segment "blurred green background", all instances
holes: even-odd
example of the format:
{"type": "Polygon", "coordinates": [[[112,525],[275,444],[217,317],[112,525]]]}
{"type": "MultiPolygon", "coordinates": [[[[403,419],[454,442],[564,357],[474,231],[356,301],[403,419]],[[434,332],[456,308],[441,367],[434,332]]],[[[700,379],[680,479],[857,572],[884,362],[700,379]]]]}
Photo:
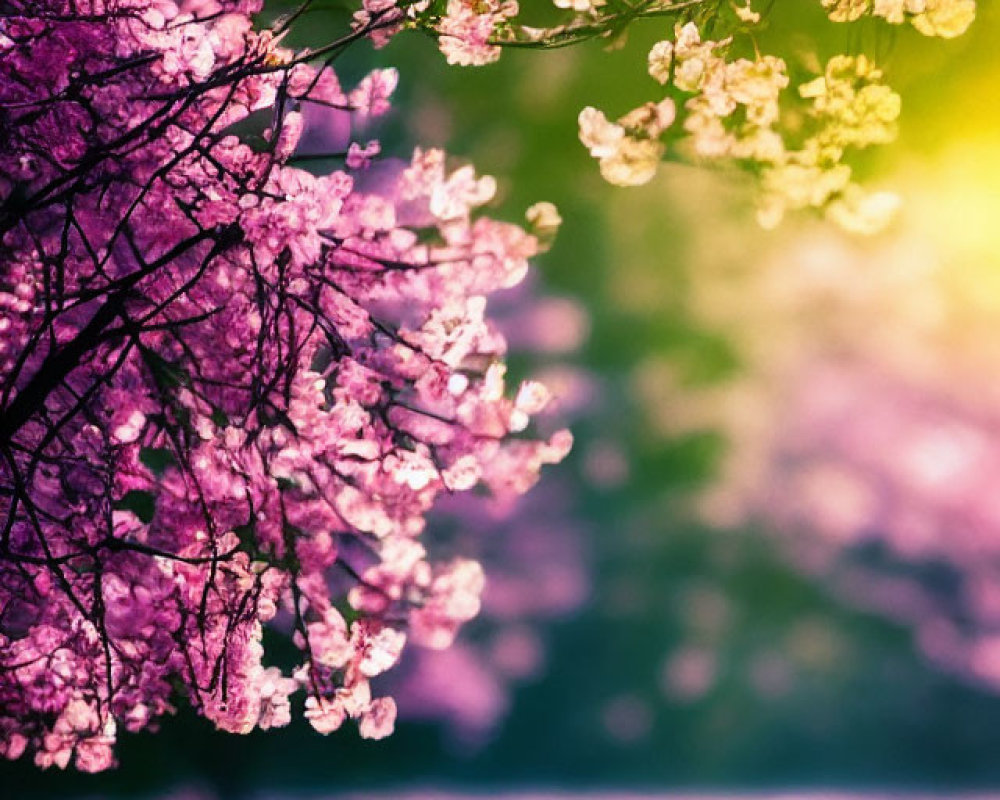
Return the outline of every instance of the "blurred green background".
{"type": "MultiPolygon", "coordinates": [[[[429,39],[409,34],[379,52],[360,44],[337,64],[345,86],[374,64],[398,66],[402,78],[394,117],[380,129],[384,152],[405,156],[413,145],[440,145],[501,181],[495,215],[515,221],[536,200],[554,201],[565,220],[556,245],[536,263],[545,293],[575,297],[591,316],[590,338],[571,360],[602,387],[590,410],[572,425],[579,444],[558,471],[572,485],[568,521],[577,521],[592,580],[589,598],[578,614],[545,625],[546,666],[540,676],[515,688],[509,713],[484,745],[469,747],[435,723],[403,722],[386,742],[360,742],[353,727],[323,739],[299,719],[287,730],[237,737],[218,733],[186,712],[166,721],[160,734],[125,737],[120,748],[121,768],[103,776],[35,772],[27,764],[0,764],[0,795],[11,797],[146,795],[189,783],[203,784],[227,798],[270,789],[321,791],[402,786],[603,788],[842,786],[953,789],[1000,786],[1000,695],[939,672],[917,653],[911,628],[855,609],[791,566],[781,543],[752,525],[724,532],[699,523],[690,499],[712,482],[731,444],[718,429],[673,429],[668,421],[691,410],[669,405],[676,392],[645,391],[642,376],[663,364],[682,387],[723,386],[744,367],[732,330],[709,324],[692,307],[705,282],[753,268],[817,222],[794,220],[770,233],[756,227],[749,188],[741,176],[670,165],[647,187],[620,190],[601,182],[596,165],[576,139],[576,115],[585,104],[616,115],[656,96],[657,86],[644,75],[645,52],[664,33],[662,22],[637,25],[617,50],[596,42],[565,50],[506,53],[498,64],[476,69],[448,68],[429,39]],[[621,462],[613,479],[594,482],[594,462],[602,453],[621,462]]],[[[999,59],[1000,15],[992,2],[983,2],[971,32],[956,41],[939,41],[877,23],[842,26],[827,24],[817,1],[777,0],[760,48],[793,59],[797,53],[871,52],[904,99],[900,141],[859,161],[859,171],[870,183],[901,190],[940,175],[946,154],[966,148],[996,160],[971,170],[989,196],[1000,159],[999,59]]],[[[345,16],[332,9],[297,25],[298,44],[322,42],[345,24],[345,16]]],[[[953,223],[967,213],[950,194],[940,224],[953,223]]],[[[1000,253],[1000,236],[989,230],[981,247],[1000,253]]],[[[534,367],[530,354],[514,358],[520,371],[534,367]]],[[[997,226],[988,213],[968,225],[997,226]]]]}

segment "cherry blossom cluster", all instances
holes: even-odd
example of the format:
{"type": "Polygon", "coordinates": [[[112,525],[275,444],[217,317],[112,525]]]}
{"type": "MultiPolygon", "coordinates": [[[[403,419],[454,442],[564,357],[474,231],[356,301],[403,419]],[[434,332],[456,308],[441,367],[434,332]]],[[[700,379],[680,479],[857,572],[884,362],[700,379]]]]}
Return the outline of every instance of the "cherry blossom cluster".
{"type": "Polygon", "coordinates": [[[866,231],[882,228],[895,207],[895,198],[882,194],[868,195],[851,179],[852,169],[844,161],[846,153],[893,140],[901,98],[882,82],[882,73],[865,55],[832,57],[820,76],[808,76],[795,86],[794,96],[788,97],[792,81],[784,59],[762,53],[750,58],[732,58],[735,39],[704,40],[695,21],[676,25],[674,38],[656,43],[648,55],[648,72],[657,82],[667,85],[673,93],[657,103],[650,102],[611,122],[597,109],[585,108],[579,119],[581,141],[600,163],[602,175],[611,183],[623,186],[641,185],[652,179],[671,144],[696,161],[737,163],[756,175],[760,190],[759,219],[766,227],[774,227],[789,209],[818,208],[848,229],[866,231]]]}
{"type": "Polygon", "coordinates": [[[0,523],[0,753],[11,759],[32,752],[36,763],[96,771],[112,766],[118,733],[148,729],[183,701],[227,732],[284,726],[303,696],[305,717],[323,734],[354,718],[363,737],[380,738],[392,731],[396,702],[373,693],[371,681],[394,666],[407,642],[444,649],[479,609],[484,572],[467,557],[436,562],[422,541],[426,515],[439,496],[475,489],[504,496],[528,490],[542,465],[561,460],[572,442],[564,429],[539,439],[531,418],[549,402],[548,390],[531,380],[507,392],[504,337],[487,315],[487,296],[521,281],[541,241],[530,232],[479,214],[496,185],[467,166],[450,171],[442,151],[418,151],[405,163],[380,158],[378,141],[353,141],[352,126],[386,112],[397,78],[393,70],[377,70],[346,90],[329,65],[351,42],[399,24],[383,5],[369,3],[358,29],[320,49],[297,53],[279,45],[286,28],[254,30],[258,0],[12,0],[0,16],[0,523]],[[270,663],[263,626],[291,637],[301,656],[292,667],[270,663]]]}
{"type": "MultiPolygon", "coordinates": [[[[753,49],[753,56],[740,56],[763,17],[748,4],[708,14],[702,9],[680,11],[673,37],[656,43],[648,54],[648,74],[669,90],[666,97],[633,110],[613,122],[595,108],[585,108],[579,118],[581,142],[599,162],[602,175],[613,185],[632,186],[650,182],[664,158],[737,164],[755,176],[760,190],[759,221],[768,228],[777,225],[788,210],[817,208],[848,230],[867,233],[883,228],[896,209],[896,197],[883,193],[868,194],[852,180],[852,169],[844,159],[851,151],[893,141],[901,100],[883,81],[883,73],[865,55],[831,57],[820,75],[806,73],[797,78],[782,58],[753,49]],[[730,31],[729,37],[708,39],[703,35],[707,29],[730,31]]],[[[907,18],[924,34],[951,37],[962,33],[975,16],[973,0],[905,3],[831,0],[825,3],[835,20],[853,20],[869,12],[895,23],[907,18]]]]}
{"type": "Polygon", "coordinates": [[[878,17],[892,24],[910,23],[924,35],[952,38],[963,34],[975,18],[976,8],[975,0],[822,0],[822,5],[827,11],[831,20],[839,22],[848,22],[857,20],[864,16],[878,17]]]}
{"type": "MultiPolygon", "coordinates": [[[[547,628],[578,611],[587,598],[591,584],[590,561],[585,544],[591,524],[581,513],[574,487],[562,471],[545,475],[538,486],[525,495],[494,498],[490,503],[464,494],[442,499],[428,519],[427,540],[443,542],[475,557],[489,577],[482,599],[482,611],[470,628],[448,650],[411,649],[392,677],[401,717],[442,721],[455,745],[471,750],[485,744],[498,729],[512,706],[512,697],[518,686],[541,676],[547,664],[547,628]]],[[[601,394],[596,378],[573,363],[589,327],[585,311],[570,298],[543,295],[527,281],[493,298],[492,316],[508,340],[511,355],[531,359],[532,377],[550,387],[555,400],[534,421],[539,430],[554,430],[594,413],[601,394]]],[[[559,222],[553,205],[541,203],[531,209],[532,228],[541,238],[559,222]]]]}
{"type": "Polygon", "coordinates": [[[519,12],[518,2],[512,0],[364,0],[362,9],[355,14],[355,28],[362,31],[374,17],[381,14],[393,22],[388,29],[374,33],[371,37],[377,46],[385,44],[391,36],[407,27],[427,29],[437,37],[440,50],[450,64],[466,66],[487,64],[497,60],[502,51],[494,40],[495,35],[519,12]]]}

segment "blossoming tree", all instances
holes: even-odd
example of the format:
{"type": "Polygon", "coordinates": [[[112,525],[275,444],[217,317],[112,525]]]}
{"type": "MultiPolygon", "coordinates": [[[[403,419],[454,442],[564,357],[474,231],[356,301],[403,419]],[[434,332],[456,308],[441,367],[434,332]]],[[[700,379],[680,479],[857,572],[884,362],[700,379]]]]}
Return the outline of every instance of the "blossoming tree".
{"type": "MultiPolygon", "coordinates": [[[[889,204],[857,193],[841,160],[846,150],[890,140],[899,102],[867,59],[841,56],[798,88],[809,124],[790,132],[777,98],[790,80],[780,58],[735,56],[763,18],[754,8],[704,0],[556,0],[554,24],[528,26],[512,0],[365,0],[343,38],[299,53],[281,46],[281,38],[312,5],[307,1],[268,30],[253,27],[260,0],[6,0],[0,7],[0,753],[11,759],[31,751],[38,766],[110,767],[117,733],[147,729],[182,700],[225,731],[284,726],[298,692],[311,725],[324,734],[355,718],[364,737],[385,737],[396,715],[392,697],[373,697],[370,681],[396,664],[406,641],[444,649],[478,609],[483,570],[471,559],[435,563],[421,542],[426,514],[439,495],[480,488],[501,495],[528,490],[542,465],[559,461],[571,445],[566,430],[542,438],[531,422],[550,397],[536,381],[505,390],[504,337],[485,315],[488,295],[518,283],[558,219],[547,204],[528,210],[529,231],[481,215],[496,186],[467,167],[448,172],[443,152],[418,150],[402,167],[380,157],[379,142],[353,140],[352,124],[385,113],[398,76],[377,69],[352,88],[342,88],[331,66],[350,44],[368,37],[378,46],[406,27],[432,32],[451,64],[483,64],[505,47],[552,47],[617,34],[635,18],[666,17],[676,33],[650,53],[649,72],[672,93],[612,123],[592,108],[581,114],[581,138],[614,184],[642,183],[683,129],[699,157],[736,159],[761,175],[766,221],[776,221],[786,207],[818,206],[863,228],[889,204]],[[271,666],[263,644],[264,624],[291,637],[301,656],[294,670],[271,666]],[[322,175],[306,168],[333,161],[339,168],[322,175]]],[[[975,13],[973,0],[823,2],[834,20],[873,15],[946,37],[963,31],[975,13]]]]}
{"type": "MultiPolygon", "coordinates": [[[[539,384],[524,384],[512,400],[504,393],[503,339],[484,317],[486,294],[521,281],[538,239],[517,227],[473,214],[493,193],[493,182],[465,168],[448,174],[442,152],[417,152],[406,169],[374,175],[378,144],[343,143],[343,169],[317,177],[297,166],[312,117],[382,114],[397,77],[379,70],[345,92],[327,64],[357,33],[320,51],[296,54],[277,46],[279,31],[253,32],[248,1],[213,5],[198,17],[168,2],[15,3],[2,27],[3,174],[2,373],[0,500],[0,750],[12,758],[31,748],[39,765],[107,768],[116,734],[152,726],[182,696],[219,727],[236,733],[282,725],[290,719],[290,693],[305,692],[305,716],[323,733],[355,717],[364,736],[382,737],[392,729],[395,707],[391,697],[372,698],[368,680],[394,665],[406,640],[446,648],[461,623],[476,614],[484,576],[475,561],[430,564],[418,537],[435,496],[483,485],[497,492],[525,490],[543,463],[560,460],[570,443],[564,431],[544,441],[513,437],[548,400],[539,384]],[[303,654],[291,675],[265,665],[261,626],[267,622],[289,632],[303,654]]],[[[375,14],[358,32],[380,28],[375,14]]]]}

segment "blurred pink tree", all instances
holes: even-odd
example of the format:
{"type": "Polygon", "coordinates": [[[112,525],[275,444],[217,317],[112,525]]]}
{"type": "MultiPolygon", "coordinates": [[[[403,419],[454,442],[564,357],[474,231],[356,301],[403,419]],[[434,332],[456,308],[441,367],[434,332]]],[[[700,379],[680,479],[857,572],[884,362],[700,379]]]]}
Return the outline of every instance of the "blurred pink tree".
{"type": "Polygon", "coordinates": [[[917,647],[932,663],[966,680],[996,691],[1000,686],[1000,503],[991,487],[1000,462],[1000,400],[996,380],[1000,351],[992,334],[1000,314],[992,287],[998,268],[996,250],[977,222],[964,226],[948,215],[967,215],[970,198],[988,217],[997,203],[991,188],[997,168],[981,145],[965,142],[932,167],[910,168],[904,210],[896,231],[873,240],[853,240],[816,229],[786,238],[764,258],[735,264],[724,254],[702,263],[691,307],[698,322],[727,335],[741,368],[716,382],[690,382],[667,364],[650,362],[635,384],[651,410],[666,431],[721,430],[727,444],[718,476],[697,499],[698,516],[721,529],[750,524],[777,535],[792,564],[849,602],[911,628],[917,647]]]}

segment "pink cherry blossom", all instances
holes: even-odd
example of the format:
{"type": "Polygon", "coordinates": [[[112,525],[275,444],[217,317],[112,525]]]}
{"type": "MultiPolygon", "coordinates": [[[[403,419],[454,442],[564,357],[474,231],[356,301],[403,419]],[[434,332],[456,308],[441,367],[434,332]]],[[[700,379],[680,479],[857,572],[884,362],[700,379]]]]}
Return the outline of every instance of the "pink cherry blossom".
{"type": "MultiPolygon", "coordinates": [[[[4,12],[0,88],[5,121],[0,159],[0,652],[0,753],[11,759],[30,752],[38,765],[97,771],[112,766],[118,732],[150,729],[181,702],[234,734],[286,725],[303,693],[305,718],[323,734],[353,719],[367,739],[389,734],[397,707],[390,697],[373,698],[369,680],[394,667],[408,640],[443,648],[478,611],[484,581],[481,566],[466,557],[435,564],[420,539],[440,494],[479,487],[501,493],[531,487],[541,466],[563,458],[572,439],[567,432],[537,433],[530,418],[544,403],[540,387],[509,391],[504,378],[505,338],[486,313],[488,296],[521,281],[540,242],[519,227],[480,216],[496,185],[465,167],[450,172],[440,151],[417,151],[404,168],[383,168],[377,141],[344,151],[353,119],[385,113],[398,75],[379,69],[345,91],[330,68],[282,46],[280,31],[253,31],[254,0],[178,3],[171,0],[14,0],[4,12]],[[301,654],[289,674],[268,663],[264,626],[289,635],[301,654]],[[299,163],[318,154],[340,166],[323,175],[302,169],[299,163]]],[[[386,27],[388,4],[366,3],[362,33],[386,27]]]]}

